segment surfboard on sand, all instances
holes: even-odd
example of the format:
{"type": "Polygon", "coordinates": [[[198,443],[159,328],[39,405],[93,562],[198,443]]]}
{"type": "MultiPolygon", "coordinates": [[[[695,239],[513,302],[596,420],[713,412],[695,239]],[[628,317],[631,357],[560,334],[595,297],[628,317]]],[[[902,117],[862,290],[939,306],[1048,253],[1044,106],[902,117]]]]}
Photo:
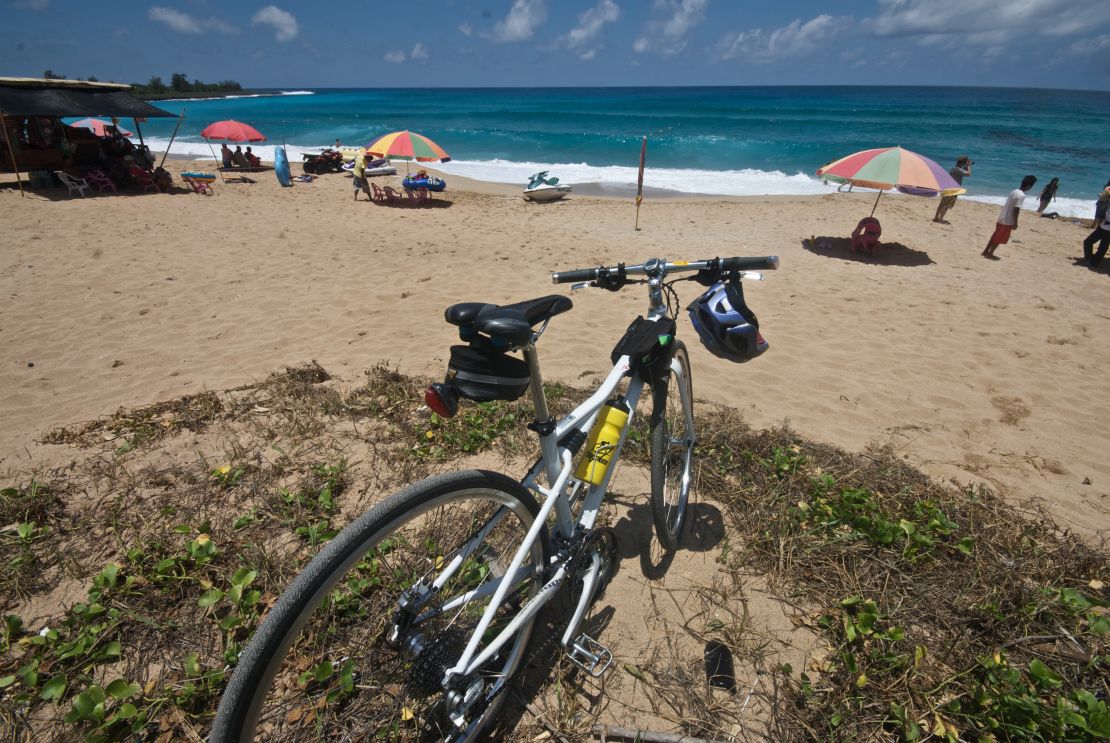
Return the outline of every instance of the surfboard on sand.
{"type": "Polygon", "coordinates": [[[288,158],[284,147],[275,147],[275,173],[278,180],[281,185],[286,187],[291,185],[291,179],[290,168],[288,158]]]}

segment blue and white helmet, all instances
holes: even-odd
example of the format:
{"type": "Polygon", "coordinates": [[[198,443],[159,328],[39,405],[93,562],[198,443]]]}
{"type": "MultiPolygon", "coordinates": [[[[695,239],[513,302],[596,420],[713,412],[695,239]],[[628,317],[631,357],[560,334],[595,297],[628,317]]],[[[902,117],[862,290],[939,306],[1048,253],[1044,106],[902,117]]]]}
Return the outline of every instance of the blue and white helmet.
{"type": "Polygon", "coordinates": [[[746,304],[739,281],[720,282],[713,285],[687,307],[690,319],[704,346],[716,356],[739,363],[743,363],[760,355],[768,349],[769,345],[759,331],[757,318],[746,304]]]}

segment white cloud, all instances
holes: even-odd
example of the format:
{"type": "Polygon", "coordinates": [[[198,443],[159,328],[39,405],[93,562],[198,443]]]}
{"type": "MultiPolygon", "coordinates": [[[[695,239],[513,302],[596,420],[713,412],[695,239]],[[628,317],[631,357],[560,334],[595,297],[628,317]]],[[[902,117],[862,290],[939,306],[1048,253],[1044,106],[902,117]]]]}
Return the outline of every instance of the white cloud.
{"type": "Polygon", "coordinates": [[[181,33],[198,34],[210,31],[232,34],[237,32],[236,28],[217,18],[199,19],[171,8],[156,6],[149,8],[147,15],[150,20],[163,23],[173,30],[181,33]]]}
{"type": "Polygon", "coordinates": [[[469,37],[473,34],[473,30],[469,23],[464,23],[458,26],[458,30],[464,35],[469,37]]]}
{"type": "Polygon", "coordinates": [[[428,60],[429,54],[427,47],[423,44],[418,42],[414,46],[412,50],[407,56],[403,50],[393,50],[386,52],[383,56],[383,60],[389,63],[396,64],[403,64],[408,58],[413,61],[422,60],[428,60]]]}
{"type": "Polygon", "coordinates": [[[669,14],[668,18],[649,23],[644,33],[634,41],[633,48],[638,53],[657,51],[665,57],[670,57],[683,51],[687,45],[689,33],[702,19],[709,0],[655,0],[652,12],[669,14]]]}
{"type": "Polygon", "coordinates": [[[851,21],[847,18],[822,14],[803,23],[799,18],[786,26],[770,31],[755,29],[725,35],[720,44],[722,59],[738,58],[761,64],[769,63],[787,57],[797,57],[819,50],[822,42],[848,26],[851,21]]]}
{"type": "Polygon", "coordinates": [[[526,40],[532,37],[534,30],[546,20],[546,11],[544,0],[515,0],[507,16],[495,25],[491,37],[496,42],[517,42],[526,40]]]}
{"type": "Polygon", "coordinates": [[[1063,36],[1081,32],[1110,21],[1110,4],[1103,0],[1009,0],[1000,3],[996,0],[879,0],[879,14],[867,21],[867,26],[878,36],[896,37],[944,35],[995,34],[994,38],[1012,39],[1029,34],[1063,36]]]}
{"type": "Polygon", "coordinates": [[[601,32],[605,24],[616,21],[620,14],[620,7],[612,0],[601,0],[598,4],[582,13],[579,17],[577,26],[572,29],[563,39],[568,48],[576,51],[581,59],[586,60],[592,59],[595,55],[599,45],[595,45],[595,41],[601,32]]]}
{"type": "Polygon", "coordinates": [[[1068,53],[1080,55],[1093,54],[1105,49],[1110,48],[1110,34],[1088,38],[1079,40],[1070,45],[1067,49],[1068,53]]]}
{"type": "Polygon", "coordinates": [[[268,25],[273,28],[276,40],[280,42],[290,41],[299,35],[299,26],[297,20],[292,14],[273,5],[268,5],[259,10],[252,18],[252,25],[268,25]]]}

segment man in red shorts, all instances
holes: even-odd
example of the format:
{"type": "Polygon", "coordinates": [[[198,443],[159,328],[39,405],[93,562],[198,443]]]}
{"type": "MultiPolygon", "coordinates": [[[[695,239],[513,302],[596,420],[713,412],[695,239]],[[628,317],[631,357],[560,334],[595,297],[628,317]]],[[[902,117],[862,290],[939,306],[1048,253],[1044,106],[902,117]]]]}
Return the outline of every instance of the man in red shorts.
{"type": "Polygon", "coordinates": [[[995,230],[981,255],[991,259],[997,259],[994,253],[998,246],[1008,243],[1012,231],[1018,228],[1019,215],[1027,192],[1035,183],[1037,179],[1032,175],[1026,175],[1023,180],[1020,187],[1010,193],[999,215],[995,230]]]}

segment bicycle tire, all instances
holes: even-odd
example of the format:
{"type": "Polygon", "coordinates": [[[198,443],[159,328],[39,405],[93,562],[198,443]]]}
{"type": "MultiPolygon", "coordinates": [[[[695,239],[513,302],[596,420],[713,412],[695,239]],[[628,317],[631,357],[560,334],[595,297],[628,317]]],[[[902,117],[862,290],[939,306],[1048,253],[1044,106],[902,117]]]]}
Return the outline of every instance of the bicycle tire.
{"type": "MultiPolygon", "coordinates": [[[[540,510],[531,493],[518,483],[498,473],[470,470],[431,477],[394,494],[348,525],[307,565],[276,602],[242,654],[220,702],[209,742],[226,743],[260,740],[447,740],[456,743],[473,740],[495,719],[512,680],[525,658],[534,620],[525,623],[477,674],[487,686],[461,729],[444,718],[443,688],[436,688],[444,670],[454,665],[471,634],[464,625],[477,622],[490,598],[465,600],[456,612],[443,607],[455,594],[476,589],[500,568],[506,568],[540,510]],[[459,554],[459,548],[491,522],[502,505],[508,508],[452,578],[417,610],[443,613],[423,619],[415,617],[402,645],[418,634],[424,638],[422,652],[406,654],[386,637],[399,620],[397,594],[436,573],[459,554]],[[315,674],[319,668],[341,669],[338,678],[324,686],[315,674]],[[337,643],[333,650],[321,649],[322,640],[337,643]],[[343,632],[356,635],[345,646],[343,632]],[[349,575],[362,575],[352,584],[349,575]]],[[[545,527],[522,568],[524,576],[506,598],[498,622],[506,622],[538,588],[549,550],[545,527]]]]}
{"type": "Polygon", "coordinates": [[[651,422],[651,500],[653,520],[657,538],[665,550],[672,551],[678,549],[686,522],[686,515],[692,476],[692,458],[694,443],[692,404],[692,384],[688,354],[684,343],[677,341],[674,357],[684,372],[681,378],[686,387],[685,400],[677,386],[681,381],[672,368],[668,370],[663,380],[653,385],[653,402],[651,422]]]}

